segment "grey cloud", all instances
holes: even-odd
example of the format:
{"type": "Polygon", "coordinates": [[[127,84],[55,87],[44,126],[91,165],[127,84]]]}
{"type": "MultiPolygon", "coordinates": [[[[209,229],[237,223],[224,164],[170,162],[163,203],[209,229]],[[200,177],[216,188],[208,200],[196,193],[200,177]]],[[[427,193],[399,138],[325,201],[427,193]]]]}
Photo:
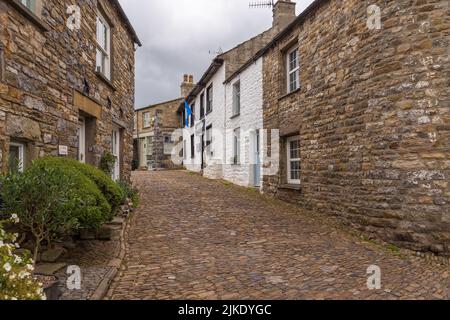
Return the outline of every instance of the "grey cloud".
{"type": "MultiPolygon", "coordinates": [[[[173,0],[169,1],[149,0],[119,0],[141,39],[144,47],[137,49],[136,76],[136,106],[139,107],[175,98],[180,95],[179,86],[184,73],[193,74],[197,81],[220,48],[225,51],[267,29],[272,25],[272,13],[270,9],[249,9],[248,3],[252,0],[173,0]]],[[[313,0],[297,0],[297,7],[298,13],[305,9],[313,0]]]]}

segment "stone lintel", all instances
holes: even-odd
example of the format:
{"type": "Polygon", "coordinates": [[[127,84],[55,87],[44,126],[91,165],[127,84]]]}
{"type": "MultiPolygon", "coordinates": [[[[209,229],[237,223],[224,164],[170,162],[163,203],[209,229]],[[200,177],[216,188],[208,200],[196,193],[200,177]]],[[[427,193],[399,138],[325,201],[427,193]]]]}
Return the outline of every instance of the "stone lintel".
{"type": "Polygon", "coordinates": [[[73,102],[74,106],[78,108],[80,110],[98,119],[101,119],[102,112],[102,108],[100,104],[92,99],[88,97],[77,91],[74,91],[74,95],[73,102]]]}

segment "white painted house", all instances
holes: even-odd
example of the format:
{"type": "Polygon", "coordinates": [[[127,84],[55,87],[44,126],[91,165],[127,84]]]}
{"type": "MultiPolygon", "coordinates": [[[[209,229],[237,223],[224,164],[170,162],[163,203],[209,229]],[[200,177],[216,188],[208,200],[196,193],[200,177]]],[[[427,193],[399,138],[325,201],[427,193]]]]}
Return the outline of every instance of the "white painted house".
{"type": "Polygon", "coordinates": [[[245,69],[225,81],[225,138],[225,158],[226,164],[223,171],[223,178],[236,184],[247,187],[261,187],[261,167],[263,162],[261,138],[263,134],[263,89],[262,58],[259,58],[245,69]]]}
{"type": "MultiPolygon", "coordinates": [[[[215,58],[208,69],[187,98],[193,112],[188,128],[183,128],[183,164],[189,171],[202,172],[204,176],[213,179],[224,179],[242,186],[262,188],[261,182],[264,151],[262,147],[264,139],[263,124],[263,89],[262,58],[256,58],[256,53],[264,47],[295,18],[295,3],[288,0],[276,2],[274,9],[274,18],[272,28],[220,55],[215,58]]],[[[184,112],[184,102],[180,107],[179,112],[184,112]]]]}

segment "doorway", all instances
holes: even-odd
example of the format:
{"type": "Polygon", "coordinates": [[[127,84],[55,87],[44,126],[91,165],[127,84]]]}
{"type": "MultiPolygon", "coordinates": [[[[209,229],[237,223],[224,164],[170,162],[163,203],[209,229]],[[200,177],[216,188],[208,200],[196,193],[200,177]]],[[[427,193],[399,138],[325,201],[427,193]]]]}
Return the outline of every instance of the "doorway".
{"type": "Polygon", "coordinates": [[[113,127],[112,134],[112,154],[115,158],[116,160],[114,164],[112,175],[112,180],[116,181],[120,180],[121,162],[121,142],[120,136],[121,138],[121,132],[120,128],[116,127],[113,127]]]}
{"type": "Polygon", "coordinates": [[[260,142],[260,130],[256,130],[254,134],[254,151],[253,172],[253,186],[256,187],[260,187],[261,185],[261,170],[260,149],[261,151],[260,142]]]}
{"type": "Polygon", "coordinates": [[[84,117],[80,117],[78,126],[77,130],[78,146],[78,160],[82,163],[86,163],[86,120],[84,117]]]}

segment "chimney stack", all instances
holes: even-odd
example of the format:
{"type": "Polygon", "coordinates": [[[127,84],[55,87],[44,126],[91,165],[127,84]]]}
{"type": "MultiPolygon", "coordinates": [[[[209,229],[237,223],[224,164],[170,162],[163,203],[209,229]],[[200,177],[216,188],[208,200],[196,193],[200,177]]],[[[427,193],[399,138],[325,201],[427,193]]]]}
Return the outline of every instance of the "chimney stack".
{"type": "Polygon", "coordinates": [[[183,81],[181,84],[181,96],[184,98],[188,96],[190,92],[194,89],[195,86],[194,79],[193,75],[191,75],[185,74],[183,77],[183,81]]]}
{"type": "Polygon", "coordinates": [[[278,33],[285,28],[296,18],[296,3],[289,0],[278,0],[273,9],[273,28],[276,28],[278,33]]]}

